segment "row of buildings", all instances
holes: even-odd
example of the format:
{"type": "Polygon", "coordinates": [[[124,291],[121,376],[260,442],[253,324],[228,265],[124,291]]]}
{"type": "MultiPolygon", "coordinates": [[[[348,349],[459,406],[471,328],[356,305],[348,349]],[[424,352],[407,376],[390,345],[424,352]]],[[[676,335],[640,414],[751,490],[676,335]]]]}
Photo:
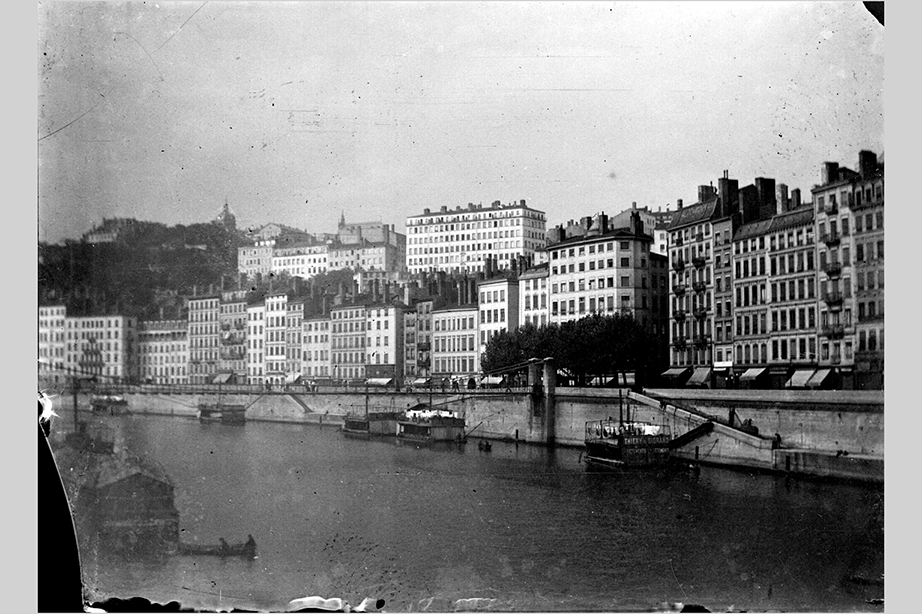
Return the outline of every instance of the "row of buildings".
{"type": "Polygon", "coordinates": [[[493,334],[527,324],[562,323],[595,313],[632,315],[660,343],[666,380],[678,385],[775,387],[796,386],[879,388],[883,383],[883,166],[873,152],[861,151],[857,172],[827,161],[809,202],[796,190],[762,176],[743,188],[726,173],[714,184],[699,186],[695,204],[655,212],[635,206],[613,217],[600,212],[545,231],[545,214],[520,202],[439,209],[408,218],[406,236],[379,222],[347,225],[344,216],[335,235],[310,235],[276,225],[265,226],[239,254],[238,271],[247,275],[286,271],[293,277],[310,280],[316,274],[345,267],[356,271],[353,286],[319,302],[281,291],[254,302],[241,290],[187,298],[187,320],[139,323],[124,317],[68,318],[60,306],[43,307],[40,313],[40,355],[56,368],[168,383],[243,382],[257,384],[292,382],[296,377],[345,379],[392,378],[399,380],[479,374],[481,355],[493,334]],[[452,285],[448,302],[443,282],[452,285]]]}
{"type": "Polygon", "coordinates": [[[263,385],[291,383],[299,378],[347,380],[392,379],[404,384],[423,378],[479,378],[481,357],[492,335],[525,324],[541,325],[577,319],[591,313],[628,313],[660,334],[666,336],[668,271],[666,257],[651,252],[652,238],[646,234],[636,212],[626,228],[611,228],[605,215],[595,217],[586,234],[563,238],[547,250],[548,262],[532,266],[527,254],[517,254],[509,269],[503,269],[492,255],[483,257],[485,270],[449,277],[445,272],[408,276],[396,284],[357,272],[351,290],[344,287],[334,296],[300,296],[287,289],[250,301],[244,289],[186,298],[186,320],[140,321],[127,317],[69,318],[63,305],[39,308],[39,352],[45,367],[63,377],[70,373],[122,380],[171,384],[242,383],[263,385]]]}

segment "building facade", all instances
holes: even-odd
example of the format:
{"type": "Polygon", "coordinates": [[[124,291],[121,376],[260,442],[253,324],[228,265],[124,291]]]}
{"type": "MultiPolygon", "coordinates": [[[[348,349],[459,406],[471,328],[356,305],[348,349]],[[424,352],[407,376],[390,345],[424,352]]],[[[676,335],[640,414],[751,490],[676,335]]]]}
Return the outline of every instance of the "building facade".
{"type": "Polygon", "coordinates": [[[837,370],[844,388],[880,388],[883,384],[883,317],[884,243],[883,222],[884,187],[883,166],[872,151],[860,151],[857,172],[829,161],[823,164],[821,183],[812,190],[815,205],[820,267],[819,280],[821,300],[819,307],[820,328],[819,351],[819,366],[837,370]]]}
{"type": "Polygon", "coordinates": [[[525,325],[543,326],[549,322],[548,283],[549,266],[546,262],[535,266],[527,270],[519,276],[519,314],[518,321],[520,326],[525,325]]]}
{"type": "Polygon", "coordinates": [[[479,352],[484,354],[488,343],[493,336],[500,333],[517,329],[519,325],[519,280],[514,278],[499,277],[478,282],[479,308],[479,352]]]}
{"type": "Polygon", "coordinates": [[[66,307],[62,305],[53,305],[49,306],[39,307],[38,335],[39,349],[39,367],[40,383],[45,384],[59,385],[65,383],[66,347],[66,307]]]}
{"type": "Polygon", "coordinates": [[[365,350],[366,378],[393,378],[401,385],[404,379],[405,329],[404,306],[391,304],[374,304],[366,307],[366,341],[365,350]]]}
{"type": "Polygon", "coordinates": [[[157,321],[138,321],[137,338],[137,350],[139,375],[141,382],[170,385],[187,384],[189,363],[188,320],[161,320],[157,321]]]}
{"type": "Polygon", "coordinates": [[[267,382],[265,372],[265,348],[266,304],[262,301],[247,305],[247,336],[246,340],[247,350],[246,354],[247,368],[247,383],[251,385],[263,385],[267,382]]]}
{"type": "Polygon", "coordinates": [[[332,373],[330,323],[330,316],[310,316],[304,319],[302,326],[303,357],[302,366],[304,376],[312,380],[319,378],[330,378],[332,373]]]}
{"type": "Polygon", "coordinates": [[[220,360],[220,295],[208,295],[188,298],[188,322],[189,362],[188,374],[190,384],[205,384],[212,383],[217,373],[220,360]]]}
{"type": "Polygon", "coordinates": [[[478,376],[480,369],[480,347],[477,341],[479,329],[479,307],[475,304],[439,308],[432,312],[433,327],[432,338],[432,375],[435,379],[454,378],[465,379],[478,376]]]}
{"type": "Polygon", "coordinates": [[[332,374],[335,379],[344,380],[365,380],[366,348],[366,309],[364,305],[358,305],[347,304],[333,307],[330,312],[331,322],[331,336],[332,374]]]}
{"type": "Polygon", "coordinates": [[[594,313],[631,315],[644,327],[664,327],[663,314],[658,306],[654,312],[654,305],[662,305],[666,295],[665,285],[659,280],[664,273],[665,258],[651,252],[652,238],[644,233],[638,216],[632,216],[630,228],[607,229],[604,225],[592,229],[584,236],[566,238],[548,247],[549,259],[548,283],[550,287],[550,322],[559,323],[578,319],[594,313]]]}
{"type": "Polygon", "coordinates": [[[287,373],[286,359],[287,335],[288,328],[287,324],[288,296],[283,291],[268,295],[265,299],[265,375],[267,383],[277,385],[284,384],[287,373]]]}
{"type": "Polygon", "coordinates": [[[247,370],[246,359],[246,334],[247,314],[246,291],[242,290],[222,291],[222,298],[219,308],[220,344],[218,372],[221,376],[221,383],[246,383],[247,370]]]}
{"type": "Polygon", "coordinates": [[[91,316],[87,317],[66,317],[65,322],[65,337],[66,351],[65,370],[84,378],[94,378],[101,383],[135,381],[137,377],[137,321],[134,317],[116,316],[91,316]]]}
{"type": "Polygon", "coordinates": [[[494,257],[502,268],[508,268],[507,263],[520,257],[533,258],[534,253],[545,246],[546,221],[544,212],[527,207],[525,201],[504,205],[495,200],[489,208],[471,203],[465,208],[458,207],[452,211],[445,205],[437,212],[427,209],[420,215],[407,218],[407,270],[410,274],[431,271],[451,271],[485,272],[487,259],[494,257]]]}

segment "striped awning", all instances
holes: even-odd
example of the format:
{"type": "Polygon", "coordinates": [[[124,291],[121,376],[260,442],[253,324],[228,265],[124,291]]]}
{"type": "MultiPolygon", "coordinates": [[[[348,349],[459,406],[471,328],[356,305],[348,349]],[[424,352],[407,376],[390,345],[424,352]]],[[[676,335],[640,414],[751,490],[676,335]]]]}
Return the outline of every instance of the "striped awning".
{"type": "Polygon", "coordinates": [[[740,377],[740,381],[749,381],[754,380],[765,372],[766,368],[748,368],[740,377]]]}
{"type": "Polygon", "coordinates": [[[393,384],[394,380],[393,378],[370,378],[365,381],[366,385],[376,387],[384,387],[389,386],[393,384]]]}
{"type": "Polygon", "coordinates": [[[213,378],[212,383],[217,384],[224,384],[228,383],[231,378],[233,377],[234,373],[219,373],[213,378]]]}
{"type": "Polygon", "coordinates": [[[486,376],[481,378],[481,385],[498,385],[503,382],[503,378],[498,376],[486,376]]]}
{"type": "Polygon", "coordinates": [[[668,370],[662,373],[662,377],[679,377],[683,375],[688,371],[688,367],[675,367],[668,370]]]}
{"type": "Polygon", "coordinates": [[[791,388],[801,388],[806,387],[807,383],[815,374],[816,370],[812,369],[800,369],[795,372],[786,384],[786,387],[791,388]]]}
{"type": "Polygon", "coordinates": [[[285,383],[292,384],[298,382],[302,377],[301,373],[292,372],[287,375],[285,379],[285,383]]]}
{"type": "Polygon", "coordinates": [[[691,386],[696,385],[701,385],[709,382],[711,371],[711,367],[697,367],[692,375],[685,384],[691,386]]]}
{"type": "Polygon", "coordinates": [[[832,369],[818,369],[815,374],[806,382],[806,386],[811,388],[816,387],[820,387],[824,382],[828,376],[832,373],[832,369]]]}
{"type": "Polygon", "coordinates": [[[413,386],[428,386],[431,381],[431,378],[416,378],[412,383],[413,386]]]}

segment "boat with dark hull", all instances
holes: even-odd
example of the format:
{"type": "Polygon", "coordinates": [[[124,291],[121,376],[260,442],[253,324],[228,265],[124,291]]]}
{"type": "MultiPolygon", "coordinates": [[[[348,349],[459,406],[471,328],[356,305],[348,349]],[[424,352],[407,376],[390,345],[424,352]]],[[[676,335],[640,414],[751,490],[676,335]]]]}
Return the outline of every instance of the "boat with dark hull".
{"type": "Polygon", "coordinates": [[[585,449],[584,457],[588,465],[613,468],[622,467],[645,467],[666,465],[670,458],[670,443],[672,439],[669,426],[640,422],[623,422],[615,420],[599,420],[586,422],[585,435],[585,449]]]}
{"type": "Polygon", "coordinates": [[[128,413],[128,403],[125,398],[117,395],[93,395],[90,400],[91,409],[95,412],[102,413],[107,413],[111,415],[118,415],[128,413]]]}
{"type": "Polygon", "coordinates": [[[344,435],[357,438],[384,437],[394,437],[397,433],[399,421],[406,417],[403,411],[388,411],[386,412],[371,412],[362,416],[350,414],[345,417],[342,431],[344,435]]]}
{"type": "Polygon", "coordinates": [[[456,412],[424,409],[426,410],[408,410],[404,419],[397,421],[397,441],[407,441],[415,443],[427,443],[443,441],[466,442],[465,419],[457,416],[456,412]]]}
{"type": "Polygon", "coordinates": [[[202,422],[217,422],[233,424],[242,424],[246,422],[246,405],[231,404],[220,402],[215,403],[201,403],[198,405],[199,413],[199,420],[202,422]]]}

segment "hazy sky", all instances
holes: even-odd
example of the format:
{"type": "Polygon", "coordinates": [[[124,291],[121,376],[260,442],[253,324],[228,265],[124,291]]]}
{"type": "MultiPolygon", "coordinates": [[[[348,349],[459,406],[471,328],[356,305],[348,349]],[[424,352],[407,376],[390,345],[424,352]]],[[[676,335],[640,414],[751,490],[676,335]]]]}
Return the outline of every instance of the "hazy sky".
{"type": "Polygon", "coordinates": [[[131,2],[60,2],[39,4],[38,129],[40,240],[77,237],[105,216],[133,217],[172,224],[211,220],[227,199],[240,224],[283,222],[315,232],[333,232],[342,210],[350,221],[383,220],[403,229],[406,217],[436,206],[523,199],[548,214],[548,226],[600,211],[614,213],[636,203],[654,207],[695,202],[698,184],[715,182],[725,168],[744,185],[763,175],[810,193],[825,159],[855,167],[860,148],[883,152],[883,30],[860,3],[712,2],[568,3],[131,2]]]}

